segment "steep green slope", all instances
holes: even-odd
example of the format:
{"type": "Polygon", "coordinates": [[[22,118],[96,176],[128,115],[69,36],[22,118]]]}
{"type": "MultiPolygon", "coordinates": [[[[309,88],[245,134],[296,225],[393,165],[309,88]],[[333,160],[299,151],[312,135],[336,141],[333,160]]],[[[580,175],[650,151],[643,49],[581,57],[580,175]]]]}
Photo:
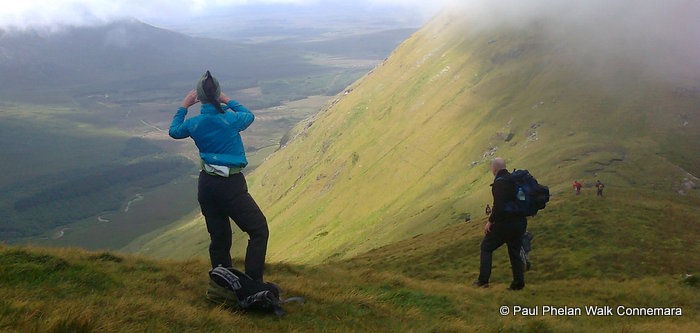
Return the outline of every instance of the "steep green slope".
{"type": "Polygon", "coordinates": [[[627,192],[645,188],[669,193],[685,179],[700,174],[698,133],[700,94],[676,95],[677,85],[663,84],[634,67],[620,63],[616,73],[588,73],[563,51],[564,46],[535,26],[525,31],[500,30],[471,34],[467,23],[456,17],[440,17],[407,41],[387,61],[357,85],[333,107],[319,114],[302,134],[250,176],[251,191],[260,200],[271,222],[271,258],[309,262],[330,258],[346,258],[375,247],[462,221],[465,214],[478,215],[489,198],[490,174],[486,165],[492,154],[504,156],[512,167],[527,168],[556,193],[566,190],[574,179],[583,179],[589,186],[597,177],[610,186],[627,192]],[[683,116],[692,119],[686,124],[679,119],[683,116]]]}
{"type": "MultiPolygon", "coordinates": [[[[658,77],[656,72],[615,57],[577,56],[596,52],[547,32],[546,24],[532,24],[524,28],[474,29],[459,13],[441,15],[400,46],[387,60],[305,124],[300,124],[294,139],[249,176],[249,187],[271,223],[270,260],[312,263],[350,257],[387,244],[437,230],[482,214],[484,205],[490,201],[488,161],[496,154],[507,158],[510,168],[527,168],[557,196],[569,190],[574,178],[589,186],[600,178],[611,192],[632,196],[620,203],[622,211],[635,211],[635,193],[650,193],[644,200],[654,201],[655,196],[675,196],[697,212],[698,196],[696,175],[700,175],[700,82],[697,77],[673,78],[658,77]]],[[[207,236],[201,223],[183,249],[193,250],[188,244],[205,244],[207,236]]],[[[240,236],[235,254],[240,255],[245,243],[240,236]]],[[[168,240],[166,236],[150,245],[151,249],[168,240]]],[[[573,208],[564,202],[564,211],[573,208]]],[[[671,223],[681,223],[671,215],[671,223]]]]}

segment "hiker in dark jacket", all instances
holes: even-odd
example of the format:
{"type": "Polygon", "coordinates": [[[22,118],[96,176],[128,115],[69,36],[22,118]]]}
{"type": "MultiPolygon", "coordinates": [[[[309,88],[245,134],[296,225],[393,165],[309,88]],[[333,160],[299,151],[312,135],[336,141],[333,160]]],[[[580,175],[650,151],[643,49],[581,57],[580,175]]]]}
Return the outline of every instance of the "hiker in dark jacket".
{"type": "Polygon", "coordinates": [[[229,217],[250,237],[247,248],[245,260],[245,273],[255,280],[262,281],[269,233],[266,218],[248,191],[246,180],[241,172],[248,163],[240,135],[254,120],[254,115],[245,107],[221,93],[218,81],[207,71],[198,82],[197,89],[189,92],[174,117],[169,132],[171,137],[177,139],[192,138],[199,150],[201,170],[199,176],[198,199],[211,239],[209,250],[212,268],[219,266],[232,267],[230,252],[232,242],[232,231],[229,217]],[[187,109],[199,101],[202,103],[200,114],[185,120],[187,109]]]}
{"type": "Polygon", "coordinates": [[[508,252],[511,264],[513,279],[508,290],[519,290],[524,288],[524,275],[523,264],[520,254],[522,237],[527,227],[527,217],[508,214],[503,210],[506,203],[516,199],[517,189],[506,167],[505,161],[500,157],[491,161],[491,169],[496,179],[492,185],[493,202],[491,215],[484,229],[485,236],[481,244],[480,269],[480,275],[474,285],[480,287],[488,287],[492,265],[492,255],[495,250],[505,243],[508,248],[508,252]]]}
{"type": "Polygon", "coordinates": [[[600,180],[597,180],[596,184],[597,196],[603,196],[603,190],[605,186],[604,185],[600,180]]]}

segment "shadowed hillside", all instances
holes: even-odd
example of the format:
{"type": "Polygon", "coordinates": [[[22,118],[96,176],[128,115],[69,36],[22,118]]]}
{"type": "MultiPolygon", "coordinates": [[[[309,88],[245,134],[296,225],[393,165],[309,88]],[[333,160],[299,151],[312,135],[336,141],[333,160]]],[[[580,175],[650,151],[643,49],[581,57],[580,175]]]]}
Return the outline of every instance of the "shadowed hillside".
{"type": "MultiPolygon", "coordinates": [[[[167,135],[167,129],[183,95],[193,87],[205,69],[211,69],[220,80],[224,91],[257,113],[256,124],[244,134],[250,172],[275,150],[284,134],[299,121],[316,112],[329,98],[363,75],[388,55],[394,47],[415,29],[380,30],[352,36],[328,36],[324,41],[300,37],[299,41],[246,43],[236,38],[221,40],[193,37],[152,26],[134,19],[127,19],[88,26],[61,26],[0,30],[0,159],[7,162],[0,165],[0,240],[15,243],[86,247],[94,249],[122,247],[136,237],[182,217],[198,207],[191,195],[198,167],[175,155],[182,155],[199,163],[196,148],[189,140],[176,142],[167,135]]],[[[228,32],[219,26],[221,35],[228,32]]],[[[198,113],[198,106],[190,115],[198,113]]]]}

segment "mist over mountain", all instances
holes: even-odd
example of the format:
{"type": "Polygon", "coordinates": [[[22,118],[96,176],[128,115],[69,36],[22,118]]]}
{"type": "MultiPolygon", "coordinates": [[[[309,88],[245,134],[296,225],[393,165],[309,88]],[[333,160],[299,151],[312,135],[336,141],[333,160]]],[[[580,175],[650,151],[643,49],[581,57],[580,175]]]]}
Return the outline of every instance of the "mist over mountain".
{"type": "Polygon", "coordinates": [[[518,1],[505,0],[501,1],[472,1],[460,3],[455,9],[456,15],[467,17],[471,23],[463,32],[468,33],[482,33],[498,27],[509,27],[521,30],[536,23],[544,34],[558,42],[573,66],[581,66],[577,70],[595,75],[606,75],[621,68],[632,69],[662,80],[680,82],[687,80],[700,81],[700,21],[696,17],[700,9],[700,3],[693,1],[673,0],[660,2],[650,1],[617,0],[613,1],[597,0],[578,1],[571,3],[552,0],[536,0],[518,1]]]}
{"type": "Polygon", "coordinates": [[[320,66],[309,65],[302,68],[292,65],[296,59],[292,57],[278,57],[273,47],[249,48],[236,43],[191,37],[151,26],[135,20],[124,20],[101,26],[68,28],[58,33],[42,34],[36,31],[6,32],[0,38],[0,71],[4,79],[0,82],[3,97],[11,100],[36,101],[39,93],[43,99],[50,96],[62,101],[72,97],[113,91],[136,92],[159,90],[164,87],[180,92],[190,86],[203,71],[208,69],[217,74],[233,90],[255,85],[258,81],[287,75],[319,73],[320,66]],[[273,60],[277,66],[269,66],[273,60]]]}
{"type": "MultiPolygon", "coordinates": [[[[112,94],[119,99],[134,100],[146,100],[165,95],[179,98],[183,91],[189,90],[202,72],[209,69],[232,91],[260,86],[261,82],[300,77],[311,77],[372,68],[361,62],[379,62],[414,29],[395,29],[349,36],[339,36],[322,41],[274,41],[253,44],[189,36],[149,25],[134,19],[128,19],[97,26],[65,27],[58,31],[46,31],[39,29],[5,31],[0,36],[0,96],[5,100],[30,102],[65,102],[97,94],[112,94]],[[313,62],[318,55],[345,59],[362,63],[352,66],[313,62]]],[[[244,95],[242,100],[258,106],[261,102],[247,100],[244,95]]],[[[273,90],[265,94],[280,93],[273,90]]]]}

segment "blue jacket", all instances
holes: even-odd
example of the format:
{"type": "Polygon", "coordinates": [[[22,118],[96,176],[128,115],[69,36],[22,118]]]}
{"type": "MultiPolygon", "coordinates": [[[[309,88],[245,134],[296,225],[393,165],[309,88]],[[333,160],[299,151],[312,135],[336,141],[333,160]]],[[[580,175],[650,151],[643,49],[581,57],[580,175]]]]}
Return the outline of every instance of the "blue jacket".
{"type": "Polygon", "coordinates": [[[254,120],[254,115],[246,108],[234,100],[230,100],[227,106],[222,106],[226,112],[221,113],[211,104],[202,104],[200,115],[184,120],[188,110],[183,107],[178,108],[171,125],[169,135],[175,139],[192,138],[199,150],[201,159],[208,164],[231,167],[244,167],[248,164],[243,145],[239,132],[245,130],[254,120]]]}

